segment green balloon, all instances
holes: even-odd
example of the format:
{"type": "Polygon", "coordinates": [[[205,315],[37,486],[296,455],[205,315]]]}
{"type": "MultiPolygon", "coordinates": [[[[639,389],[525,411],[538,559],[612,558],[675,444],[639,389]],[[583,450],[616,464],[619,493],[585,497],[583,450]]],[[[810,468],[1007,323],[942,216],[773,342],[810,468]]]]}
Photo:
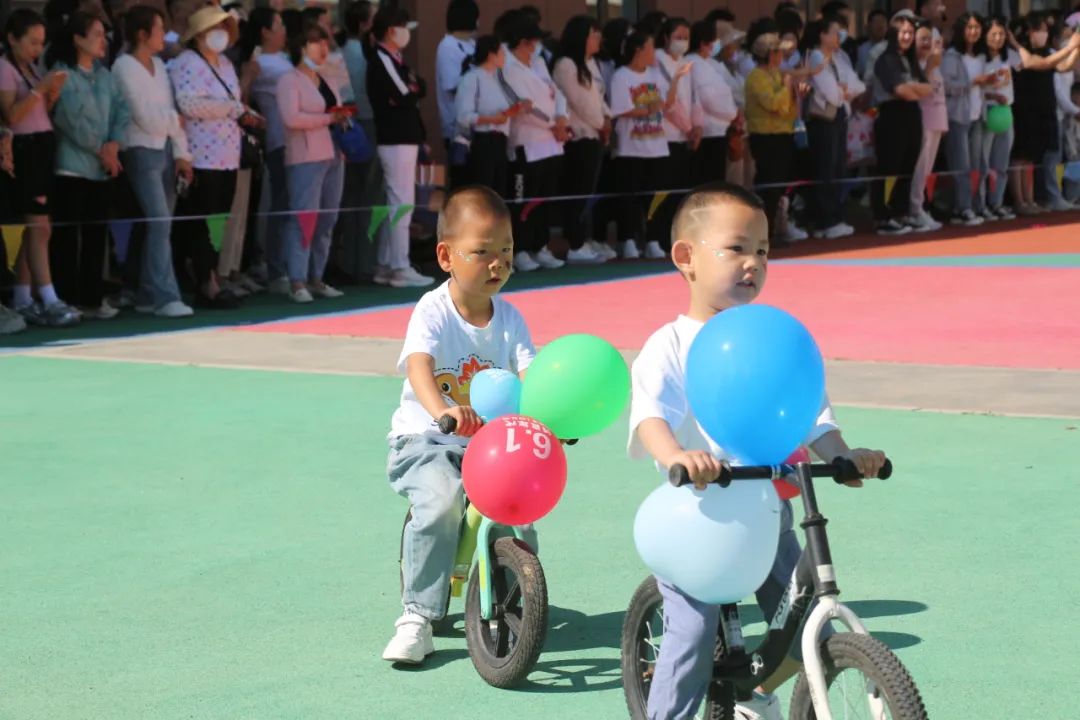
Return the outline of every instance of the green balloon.
{"type": "Polygon", "coordinates": [[[561,439],[579,439],[602,432],[620,417],[628,404],[630,393],[630,374],[623,356],[608,342],[592,335],[576,334],[562,337],[545,346],[527,369],[523,384],[520,407],[522,414],[534,418],[547,426],[561,439]]]}
{"type": "Polygon", "coordinates": [[[1013,115],[1011,107],[1007,105],[995,105],[988,108],[986,119],[986,127],[991,133],[1000,134],[1007,132],[1013,125],[1013,115]]]}

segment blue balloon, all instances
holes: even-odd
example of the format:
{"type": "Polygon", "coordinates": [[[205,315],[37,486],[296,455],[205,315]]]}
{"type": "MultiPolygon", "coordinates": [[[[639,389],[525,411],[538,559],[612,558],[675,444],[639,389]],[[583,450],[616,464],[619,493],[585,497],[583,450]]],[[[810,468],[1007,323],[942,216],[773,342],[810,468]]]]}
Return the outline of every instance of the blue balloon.
{"type": "Polygon", "coordinates": [[[503,369],[488,369],[480,372],[472,378],[469,391],[471,407],[486,421],[492,421],[501,416],[519,414],[522,383],[516,374],[503,369]]]}
{"type": "Polygon", "coordinates": [[[735,603],[754,593],[768,576],[777,551],[780,526],[780,501],[770,480],[738,481],[725,488],[714,485],[703,491],[687,486],[676,488],[666,482],[650,494],[641,505],[635,518],[634,539],[639,555],[653,573],[699,601],[716,604],[735,603]]]}
{"type": "Polygon", "coordinates": [[[687,360],[686,380],[689,403],[704,432],[738,463],[745,465],[769,465],[781,463],[806,439],[821,411],[824,399],[824,362],[815,341],[805,326],[787,312],[767,305],[746,305],[725,310],[707,322],[692,343],[687,360]]]}

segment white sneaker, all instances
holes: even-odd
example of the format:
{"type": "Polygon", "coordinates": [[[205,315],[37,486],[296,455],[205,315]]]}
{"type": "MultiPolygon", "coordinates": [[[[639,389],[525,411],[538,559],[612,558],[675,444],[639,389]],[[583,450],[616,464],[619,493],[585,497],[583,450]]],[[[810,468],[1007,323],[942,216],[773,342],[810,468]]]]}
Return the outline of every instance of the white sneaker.
{"type": "Polygon", "coordinates": [[[430,622],[422,616],[410,613],[404,613],[395,623],[395,634],[386,647],[382,656],[384,660],[398,663],[419,664],[429,655],[435,651],[432,639],[432,628],[430,622]]]}
{"type": "Polygon", "coordinates": [[[783,239],[787,242],[791,243],[806,240],[809,236],[807,232],[793,223],[789,222],[786,231],[783,236],[783,239]]]}
{"type": "Polygon", "coordinates": [[[246,274],[241,273],[235,282],[235,284],[241,287],[250,293],[262,293],[265,289],[262,285],[246,274]]]}
{"type": "Polygon", "coordinates": [[[558,269],[563,267],[567,263],[555,257],[551,252],[549,248],[545,247],[534,255],[535,260],[540,267],[546,269],[558,269]]]}
{"type": "Polygon", "coordinates": [[[336,298],[343,297],[345,293],[325,283],[320,286],[308,288],[314,296],[325,298],[336,298]]]}
{"type": "Polygon", "coordinates": [[[96,308],[90,308],[80,311],[85,319],[98,320],[108,320],[113,319],[118,315],[120,311],[110,305],[107,301],[103,300],[100,306],[96,308]]]}
{"type": "Polygon", "coordinates": [[[271,294],[286,295],[290,295],[292,292],[292,288],[290,280],[287,276],[281,276],[283,277],[276,278],[268,283],[267,289],[271,294]]]}
{"type": "Polygon", "coordinates": [[[290,300],[299,304],[305,304],[313,302],[313,297],[307,288],[300,288],[292,291],[289,296],[290,300]]]}
{"type": "Polygon", "coordinates": [[[632,240],[628,240],[623,243],[622,250],[622,258],[625,259],[635,260],[640,258],[640,253],[636,241],[632,240]]]}
{"type": "Polygon", "coordinates": [[[977,215],[971,210],[966,210],[961,213],[954,215],[951,220],[951,224],[955,225],[971,227],[983,224],[986,221],[981,217],[977,215]]]}
{"type": "Polygon", "coordinates": [[[248,268],[246,276],[257,283],[265,284],[269,280],[268,273],[268,267],[265,262],[261,262],[248,268]]]}
{"type": "Polygon", "coordinates": [[[934,219],[931,215],[924,210],[920,209],[908,217],[904,222],[916,232],[928,232],[942,229],[942,224],[934,219]]]}
{"type": "Polygon", "coordinates": [[[614,249],[609,245],[595,240],[590,240],[585,243],[585,246],[593,250],[593,252],[606,260],[611,260],[615,259],[619,256],[614,249]]]}
{"type": "Polygon", "coordinates": [[[649,241],[646,246],[644,255],[645,259],[656,260],[666,259],[667,255],[661,247],[658,241],[649,241]]]}
{"type": "Polygon", "coordinates": [[[774,693],[764,694],[754,691],[752,700],[735,705],[735,720],[783,720],[781,709],[781,702],[774,693]]]}
{"type": "Polygon", "coordinates": [[[389,283],[390,286],[396,288],[419,287],[427,287],[435,282],[434,278],[423,275],[411,267],[400,270],[394,271],[389,283]]]}
{"type": "Polygon", "coordinates": [[[566,262],[572,264],[597,264],[605,262],[606,258],[598,254],[587,245],[583,245],[580,249],[570,249],[567,254],[566,262]]]}
{"type": "Polygon", "coordinates": [[[854,228],[843,223],[839,223],[829,227],[819,233],[815,233],[816,238],[832,240],[849,236],[854,233],[854,228]]]}
{"type": "Polygon", "coordinates": [[[390,268],[378,265],[373,276],[373,282],[378,285],[389,286],[394,273],[390,268]]]}
{"type": "Polygon", "coordinates": [[[154,316],[168,318],[180,318],[193,316],[194,312],[192,308],[181,301],[172,301],[153,311],[154,316]]]}
{"type": "Polygon", "coordinates": [[[1,304],[0,305],[0,335],[14,334],[26,330],[27,326],[23,316],[1,304]]]}
{"type": "Polygon", "coordinates": [[[528,253],[523,250],[515,254],[514,263],[514,269],[519,272],[530,272],[540,269],[539,263],[528,253]]]}

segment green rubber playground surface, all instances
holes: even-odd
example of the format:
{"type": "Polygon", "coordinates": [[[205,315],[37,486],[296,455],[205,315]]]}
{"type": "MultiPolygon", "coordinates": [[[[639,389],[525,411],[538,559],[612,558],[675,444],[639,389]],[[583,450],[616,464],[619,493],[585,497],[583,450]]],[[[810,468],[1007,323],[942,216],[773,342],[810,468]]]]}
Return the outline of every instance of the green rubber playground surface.
{"type": "MultiPolygon", "coordinates": [[[[3,720],[230,718],[625,718],[618,671],[618,640],[623,611],[643,572],[630,534],[636,506],[660,479],[649,466],[626,460],[622,425],[568,451],[571,476],[563,501],[539,527],[552,607],[547,645],[529,685],[515,692],[489,689],[472,670],[462,634],[436,639],[437,653],[419,670],[395,670],[378,658],[399,612],[397,546],[405,504],[386,485],[384,434],[400,388],[399,380],[10,357],[0,358],[0,677],[0,716],[3,720]]],[[[895,479],[856,490],[822,486],[819,495],[830,529],[842,596],[899,655],[917,679],[932,718],[1075,718],[1080,652],[1074,618],[1080,582],[1075,569],[1080,483],[1076,422],[838,408],[849,440],[886,449],[897,464],[895,479]]]]}

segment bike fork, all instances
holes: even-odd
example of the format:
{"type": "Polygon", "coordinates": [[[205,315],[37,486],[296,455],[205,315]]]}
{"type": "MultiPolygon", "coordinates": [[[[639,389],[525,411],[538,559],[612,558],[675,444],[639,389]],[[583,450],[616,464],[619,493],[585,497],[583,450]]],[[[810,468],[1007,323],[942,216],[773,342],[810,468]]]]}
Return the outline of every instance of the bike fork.
{"type": "MultiPolygon", "coordinates": [[[[825,679],[825,671],[821,656],[821,633],[827,623],[836,619],[854,633],[868,635],[868,631],[855,613],[846,606],[839,602],[835,595],[826,595],[819,598],[816,606],[806,620],[802,634],[801,645],[804,668],[817,720],[833,720],[828,703],[828,692],[825,679]]],[[[869,687],[867,693],[869,709],[873,718],[886,718],[884,701],[869,687]]]]}
{"type": "MultiPolygon", "coordinates": [[[[492,528],[499,525],[476,512],[475,517],[480,519],[476,530],[475,543],[478,567],[481,619],[490,620],[495,616],[492,587],[493,583],[491,568],[491,552],[490,537],[492,528]]],[[[517,539],[524,541],[524,536],[520,528],[516,526],[509,527],[517,539]]],[[[467,517],[466,526],[467,531],[471,529],[467,517]]],[[[468,511],[473,511],[471,504],[468,511]]]]}

